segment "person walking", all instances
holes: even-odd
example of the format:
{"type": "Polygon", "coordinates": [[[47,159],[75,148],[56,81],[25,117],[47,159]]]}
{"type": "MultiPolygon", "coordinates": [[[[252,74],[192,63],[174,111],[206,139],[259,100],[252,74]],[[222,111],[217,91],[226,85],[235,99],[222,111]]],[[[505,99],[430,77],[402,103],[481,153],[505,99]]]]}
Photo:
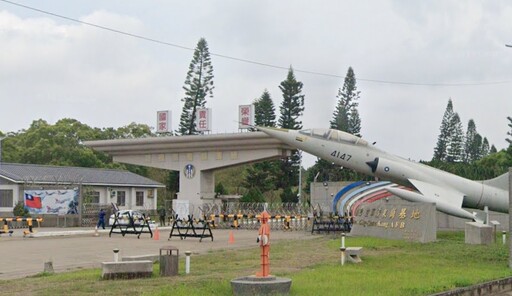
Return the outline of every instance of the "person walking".
{"type": "Polygon", "coordinates": [[[96,227],[98,230],[101,225],[102,229],[105,229],[105,216],[106,214],[104,210],[102,209],[100,209],[100,211],[98,215],[98,222],[96,227]]]}
{"type": "Polygon", "coordinates": [[[165,224],[166,216],[166,211],[164,207],[160,207],[158,211],[159,215],[160,223],[161,226],[165,226],[166,222],[165,224]]]}

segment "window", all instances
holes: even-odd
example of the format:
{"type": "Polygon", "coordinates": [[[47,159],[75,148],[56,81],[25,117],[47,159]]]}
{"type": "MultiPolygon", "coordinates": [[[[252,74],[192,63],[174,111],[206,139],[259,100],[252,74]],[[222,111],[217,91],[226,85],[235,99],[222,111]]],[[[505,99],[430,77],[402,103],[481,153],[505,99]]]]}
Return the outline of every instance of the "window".
{"type": "Polygon", "coordinates": [[[136,194],[136,206],[143,206],[144,204],[144,192],[142,191],[137,191],[136,194]]]}
{"type": "Polygon", "coordinates": [[[12,208],[13,206],[13,190],[11,189],[0,189],[0,207],[5,207],[12,208]]]}
{"type": "Polygon", "coordinates": [[[126,192],[124,191],[117,191],[117,205],[120,206],[125,206],[126,204],[126,192]]]}
{"type": "Polygon", "coordinates": [[[99,203],[100,201],[100,192],[98,191],[90,191],[92,192],[88,192],[88,201],[91,203],[99,203]]]}

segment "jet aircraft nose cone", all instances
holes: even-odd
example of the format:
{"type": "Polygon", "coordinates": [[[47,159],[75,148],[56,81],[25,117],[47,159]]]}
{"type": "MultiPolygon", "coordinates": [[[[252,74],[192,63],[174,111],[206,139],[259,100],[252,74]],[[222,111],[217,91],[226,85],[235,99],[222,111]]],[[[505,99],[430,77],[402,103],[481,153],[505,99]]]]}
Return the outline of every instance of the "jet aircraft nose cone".
{"type": "Polygon", "coordinates": [[[284,136],[289,131],[286,129],[270,127],[266,127],[256,126],[257,129],[271,136],[276,137],[284,136]]]}

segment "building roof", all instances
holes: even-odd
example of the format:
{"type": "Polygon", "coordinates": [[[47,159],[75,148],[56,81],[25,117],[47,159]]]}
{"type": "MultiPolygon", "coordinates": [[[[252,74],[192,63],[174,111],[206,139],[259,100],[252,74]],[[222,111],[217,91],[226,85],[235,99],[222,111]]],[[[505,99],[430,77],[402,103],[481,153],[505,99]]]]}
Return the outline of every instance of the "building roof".
{"type": "Polygon", "coordinates": [[[142,187],[166,187],[163,184],[128,171],[121,170],[75,167],[52,166],[28,164],[10,163],[0,163],[0,177],[15,183],[53,184],[74,184],[104,186],[119,186],[142,187]]]}

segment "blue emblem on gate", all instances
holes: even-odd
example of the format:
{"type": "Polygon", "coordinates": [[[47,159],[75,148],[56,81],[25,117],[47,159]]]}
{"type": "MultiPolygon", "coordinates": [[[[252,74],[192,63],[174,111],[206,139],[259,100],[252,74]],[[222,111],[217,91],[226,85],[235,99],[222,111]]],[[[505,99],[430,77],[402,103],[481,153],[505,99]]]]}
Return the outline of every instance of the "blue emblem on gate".
{"type": "Polygon", "coordinates": [[[187,164],[184,169],[184,174],[186,178],[191,179],[195,176],[195,167],[191,164],[187,164]]]}

